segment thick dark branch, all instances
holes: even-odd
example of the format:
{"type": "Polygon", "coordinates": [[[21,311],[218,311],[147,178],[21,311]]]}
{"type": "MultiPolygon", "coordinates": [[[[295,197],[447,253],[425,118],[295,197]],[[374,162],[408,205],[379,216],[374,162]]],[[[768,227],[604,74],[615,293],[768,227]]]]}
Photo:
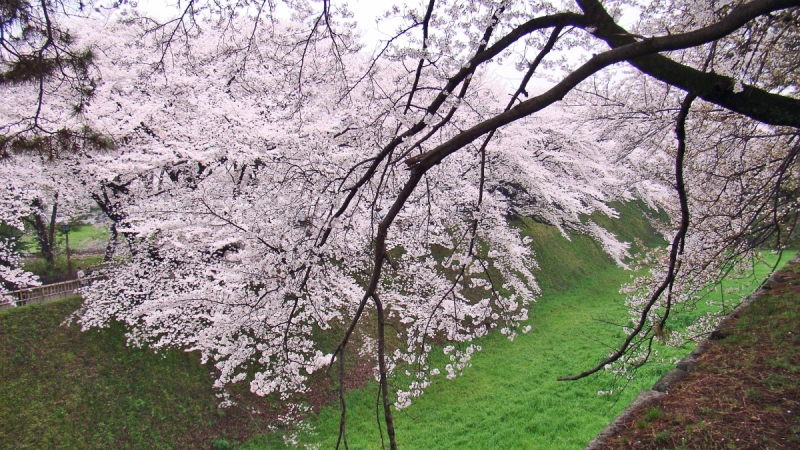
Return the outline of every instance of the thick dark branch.
{"type": "Polygon", "coordinates": [[[684,238],[689,225],[690,215],[683,170],[686,151],[686,130],[685,125],[691,105],[696,98],[696,96],[690,93],[686,97],[683,102],[676,120],[676,136],[678,143],[675,166],[676,180],[676,188],[678,195],[681,208],[681,222],[679,232],[681,238],[679,250],[679,254],[683,254],[684,250],[684,238]]]}
{"type": "Polygon", "coordinates": [[[335,448],[338,449],[343,442],[345,450],[349,450],[346,434],[346,413],[345,390],[345,385],[344,381],[345,377],[345,370],[344,359],[345,355],[344,350],[340,353],[338,366],[339,366],[338,394],[340,406],[340,417],[339,432],[335,448]]]}
{"type": "Polygon", "coordinates": [[[384,410],[384,418],[387,428],[387,435],[389,439],[391,450],[397,450],[397,446],[388,389],[388,369],[386,364],[385,349],[385,324],[386,312],[380,299],[376,292],[372,296],[376,306],[376,312],[378,320],[378,325],[377,330],[378,334],[377,338],[378,352],[379,374],[383,406],[384,410]]]}
{"type": "MultiPolygon", "coordinates": [[[[648,55],[628,60],[632,65],[643,72],[671,85],[692,93],[702,99],[767,124],[800,127],[800,100],[772,93],[754,86],[743,85],[743,92],[734,92],[735,80],[725,76],[700,70],[678,63],[663,55],[648,55]]],[[[694,34],[703,31],[716,39],[721,38],[755,18],[778,10],[800,6],[800,0],[757,0],[739,5],[720,22],[697,31],[681,35],[687,42],[694,39],[694,34]]],[[[612,48],[617,48],[635,43],[636,38],[614,22],[613,18],[607,13],[598,0],[578,0],[581,7],[598,29],[593,34],[603,40],[612,48]]],[[[681,48],[686,48],[694,45],[686,45],[681,48]]]]}

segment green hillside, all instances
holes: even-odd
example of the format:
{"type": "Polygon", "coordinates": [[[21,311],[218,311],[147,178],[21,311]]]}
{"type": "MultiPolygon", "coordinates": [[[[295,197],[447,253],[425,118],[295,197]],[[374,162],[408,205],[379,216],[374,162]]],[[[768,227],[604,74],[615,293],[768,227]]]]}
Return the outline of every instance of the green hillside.
{"type": "Polygon", "coordinates": [[[199,355],[173,351],[160,354],[127,346],[124,327],[116,325],[108,329],[81,332],[78,326],[60,326],[64,319],[79,307],[81,298],[73,297],[61,301],[0,311],[0,449],[40,449],[207,448],[218,433],[235,432],[217,406],[218,402],[211,387],[212,380],[208,368],[199,364],[199,355]]]}

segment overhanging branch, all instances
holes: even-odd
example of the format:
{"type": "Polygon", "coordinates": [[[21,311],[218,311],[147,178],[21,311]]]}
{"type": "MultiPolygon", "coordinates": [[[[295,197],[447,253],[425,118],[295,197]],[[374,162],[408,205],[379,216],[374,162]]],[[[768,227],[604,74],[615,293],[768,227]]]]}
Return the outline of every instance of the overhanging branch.
{"type": "MultiPolygon", "coordinates": [[[[800,100],[772,93],[754,86],[744,85],[741,92],[734,92],[735,79],[714,73],[706,72],[678,63],[663,55],[652,54],[628,60],[628,62],[641,71],[661,81],[691,93],[704,100],[759,121],[769,125],[800,127],[800,100]]],[[[617,25],[598,0],[577,0],[581,7],[593,23],[597,24],[597,29],[593,34],[604,41],[612,48],[618,48],[636,43],[636,37],[623,28],[617,25]]],[[[739,28],[752,19],[778,10],[800,6],[800,0],[756,0],[739,6],[721,21],[706,28],[717,32],[718,40],[734,30],[723,25],[723,22],[733,22],[739,28]]],[[[689,40],[694,32],[680,35],[689,40]]]]}

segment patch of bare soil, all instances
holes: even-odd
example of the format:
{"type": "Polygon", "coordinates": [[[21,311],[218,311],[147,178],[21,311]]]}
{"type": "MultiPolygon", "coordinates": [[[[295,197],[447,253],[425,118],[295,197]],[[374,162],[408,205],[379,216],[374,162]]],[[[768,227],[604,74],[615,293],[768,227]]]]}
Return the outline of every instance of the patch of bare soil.
{"type": "Polygon", "coordinates": [[[668,394],[634,414],[622,424],[620,433],[607,444],[605,449],[800,449],[800,263],[792,261],[777,274],[761,296],[720,334],[725,337],[713,343],[708,351],[700,358],[698,366],[681,381],[672,386],[668,394]]]}

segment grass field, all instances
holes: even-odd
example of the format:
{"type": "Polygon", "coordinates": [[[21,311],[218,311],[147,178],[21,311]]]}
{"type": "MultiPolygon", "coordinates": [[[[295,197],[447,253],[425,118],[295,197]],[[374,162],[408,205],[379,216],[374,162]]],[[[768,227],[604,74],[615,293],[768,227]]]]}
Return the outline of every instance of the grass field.
{"type": "MultiPolygon", "coordinates": [[[[99,243],[104,246],[110,235],[108,227],[100,225],[82,224],[72,226],[69,234],[70,246],[73,249],[78,250],[86,248],[90,245],[99,243]]],[[[64,239],[64,235],[59,232],[59,243],[62,243],[64,239]]]]}
{"type": "MultiPolygon", "coordinates": [[[[606,353],[603,342],[611,346],[619,336],[614,330],[594,319],[593,314],[612,314],[618,318],[623,312],[619,294],[613,294],[628,275],[621,270],[606,269],[595,274],[570,291],[544,298],[536,305],[531,322],[533,332],[518,337],[513,343],[496,334],[480,341],[483,351],[473,357],[473,366],[461,377],[449,382],[440,376],[420,399],[395,415],[399,447],[413,449],[517,448],[570,449],[581,448],[635,396],[640,388],[655,381],[660,372],[650,368],[622,395],[611,398],[598,396],[596,391],[610,389],[611,380],[602,376],[576,382],[557,382],[556,377],[580,372],[606,353]]],[[[381,443],[375,413],[377,385],[371,382],[366,388],[348,395],[348,439],[351,449],[380,448],[381,443]]],[[[303,437],[306,443],[322,443],[322,448],[332,448],[337,438],[339,412],[332,407],[323,410],[313,423],[317,436],[303,437]]],[[[276,436],[250,442],[245,448],[274,448],[281,442],[276,436]]]]}
{"type": "MultiPolygon", "coordinates": [[[[72,225],[69,234],[70,248],[74,250],[80,250],[98,242],[105,244],[109,237],[109,231],[107,227],[101,225],[81,224],[72,225]]],[[[36,252],[36,238],[34,232],[28,232],[21,240],[28,245],[29,251],[36,252]]],[[[65,235],[58,229],[56,241],[58,247],[63,250],[65,247],[65,235]]]]}
{"type": "Polygon", "coordinates": [[[124,327],[117,325],[109,329],[81,332],[77,326],[59,326],[68,315],[80,306],[80,298],[75,297],[51,303],[11,309],[0,312],[0,448],[17,449],[183,448],[183,441],[216,419],[218,414],[208,369],[199,364],[197,355],[175,351],[157,355],[150,351],[130,348],[126,344],[124,327]]]}

